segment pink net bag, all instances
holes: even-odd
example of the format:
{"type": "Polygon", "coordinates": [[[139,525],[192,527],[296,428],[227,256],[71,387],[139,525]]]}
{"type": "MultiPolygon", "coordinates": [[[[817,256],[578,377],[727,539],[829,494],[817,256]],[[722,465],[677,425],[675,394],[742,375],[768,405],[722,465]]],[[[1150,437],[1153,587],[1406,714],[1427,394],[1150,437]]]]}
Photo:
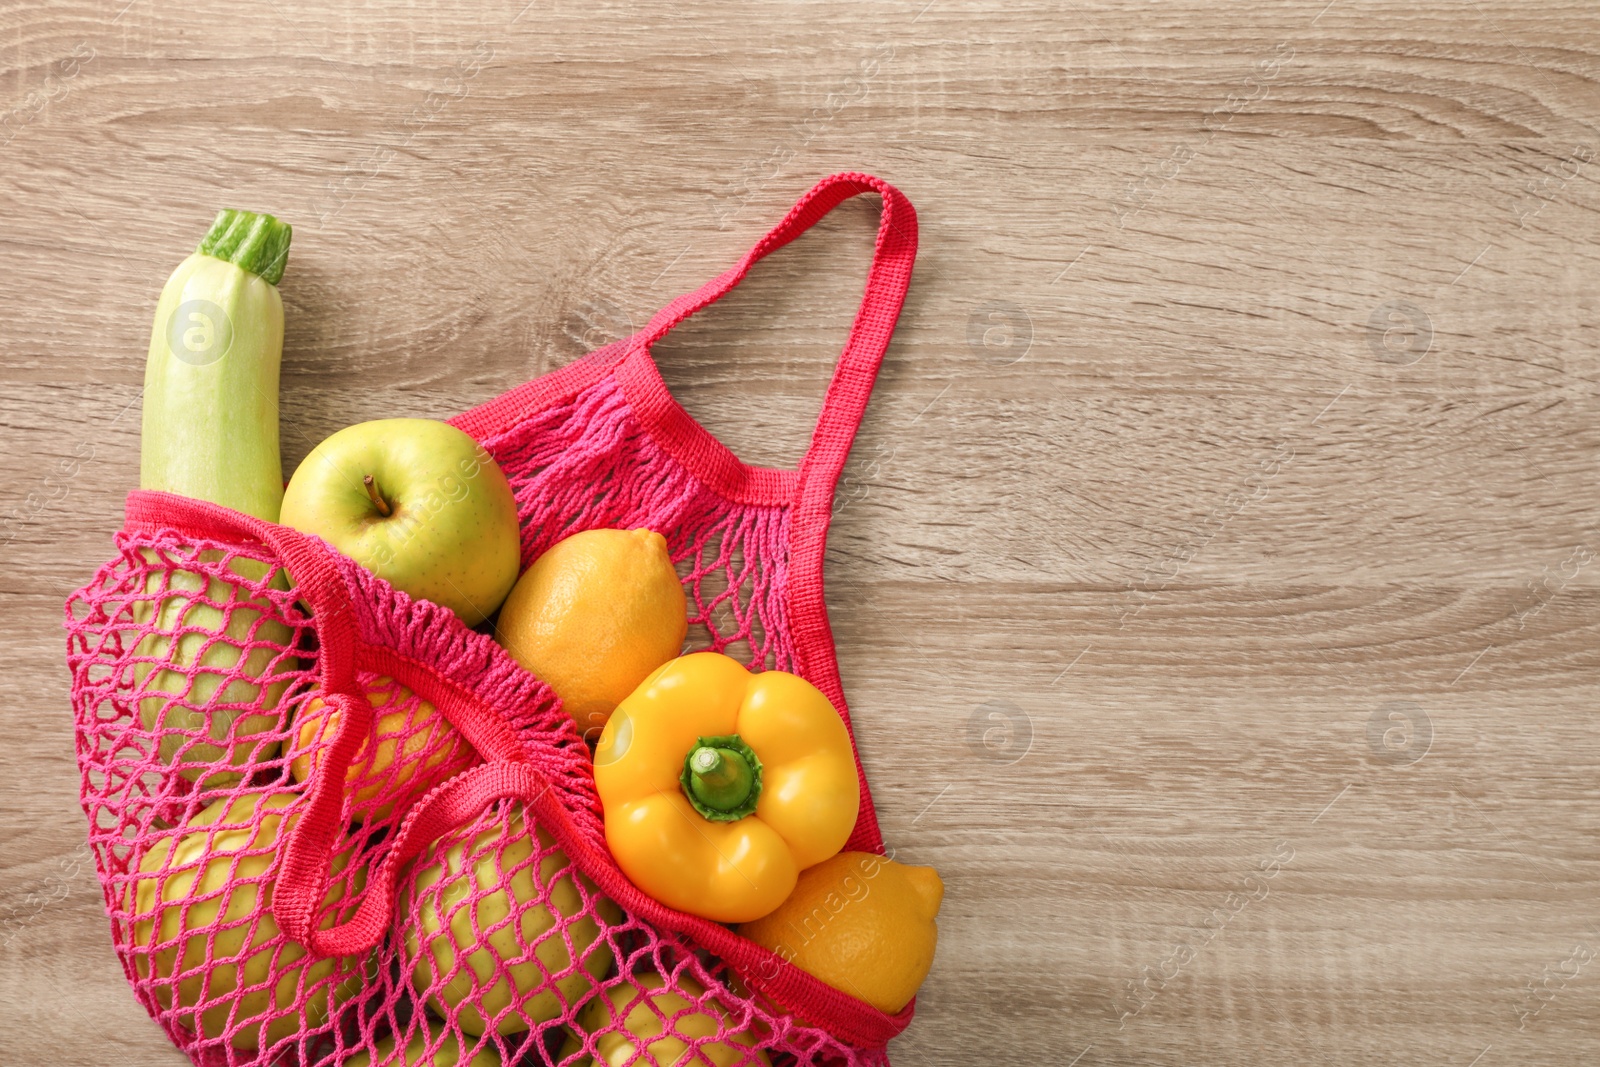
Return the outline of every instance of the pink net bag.
{"type": "MultiPolygon", "coordinates": [[[[634,888],[608,853],[588,748],[550,689],[446,608],[407,596],[317,539],[197,500],[145,491],[131,493],[115,556],[65,605],[81,794],[116,951],[138,1000],[195,1064],[716,1064],[887,1064],[886,1043],[909,1023],[914,1004],[892,1016],[823,983],[723,926],[670,909],[634,888]]],[[[644,330],[453,419],[504,468],[519,503],[523,567],[563,537],[585,529],[647,527],[664,533],[688,595],[692,644],[734,654],[755,669],[789,669],[817,685],[849,723],[823,598],[823,558],[834,490],[908,288],[916,246],[916,214],[897,189],[869,175],[825,178],[732,269],[660,311],[644,330]],[[649,353],[655,340],[735,286],[757,260],[798,236],[843,200],[865,192],[882,197],[881,223],[864,298],[824,401],[811,446],[797,471],[751,467],[740,461],[673,401],[649,353]]],[[[882,841],[864,776],[860,816],[846,848],[881,854],[882,841]]]]}

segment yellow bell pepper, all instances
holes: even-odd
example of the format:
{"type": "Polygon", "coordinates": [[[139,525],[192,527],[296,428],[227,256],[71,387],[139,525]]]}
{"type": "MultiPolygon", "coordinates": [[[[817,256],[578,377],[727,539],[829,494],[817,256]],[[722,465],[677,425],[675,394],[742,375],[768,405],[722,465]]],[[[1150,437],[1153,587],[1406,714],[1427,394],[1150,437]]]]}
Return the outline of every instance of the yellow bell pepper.
{"type": "Polygon", "coordinates": [[[836,855],[854,827],[860,804],[859,780],[848,733],[839,714],[820,691],[796,675],[776,670],[753,674],[728,656],[703,651],[663,664],[620,704],[604,729],[595,754],[595,781],[604,808],[607,842],[620,868],[640,889],[668,906],[718,922],[749,922],[774,910],[793,891],[799,871],[836,855]]]}

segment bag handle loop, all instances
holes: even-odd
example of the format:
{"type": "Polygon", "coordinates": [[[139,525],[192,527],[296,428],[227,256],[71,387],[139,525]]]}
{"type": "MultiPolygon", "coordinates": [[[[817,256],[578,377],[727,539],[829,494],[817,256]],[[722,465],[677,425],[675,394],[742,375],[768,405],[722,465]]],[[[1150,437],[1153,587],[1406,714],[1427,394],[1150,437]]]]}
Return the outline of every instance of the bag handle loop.
{"type": "Polygon", "coordinates": [[[739,284],[758,261],[800,236],[845,200],[866,193],[877,193],[882,201],[879,230],[861,304],[827,390],[801,471],[814,466],[827,483],[830,494],[849,450],[909,288],[917,246],[917,216],[911,203],[893,184],[863,173],[840,173],[822,179],[796,203],[789,213],[733,266],[695,291],[675,298],[656,313],[638,337],[646,350],[679,324],[716,301],[739,284]]]}
{"type": "MultiPolygon", "coordinates": [[[[303,839],[298,826],[283,857],[273,904],[274,916],[287,935],[310,948],[314,956],[349,956],[365,954],[378,944],[394,918],[397,873],[434,840],[471,822],[491,803],[503,799],[520,799],[530,806],[551,786],[529,762],[494,761],[481,763],[446,780],[412,805],[379,865],[370,874],[364,897],[354,916],[342,924],[324,929],[317,926],[316,915],[324,897],[331,855],[327,847],[319,848],[321,834],[306,842],[307,859],[322,859],[317,870],[294,870],[299,877],[289,883],[295,843],[303,839]]],[[[341,784],[343,776],[324,775],[341,784]]]]}

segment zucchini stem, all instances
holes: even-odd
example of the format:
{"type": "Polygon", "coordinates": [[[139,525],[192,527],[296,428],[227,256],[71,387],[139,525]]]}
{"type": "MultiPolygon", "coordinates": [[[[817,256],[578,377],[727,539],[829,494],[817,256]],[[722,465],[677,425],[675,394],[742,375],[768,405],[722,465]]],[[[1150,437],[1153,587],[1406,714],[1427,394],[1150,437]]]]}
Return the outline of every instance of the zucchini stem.
{"type": "Polygon", "coordinates": [[[224,208],[219,213],[198,247],[199,253],[230,262],[275,286],[280,282],[286,263],[292,236],[292,227],[270,215],[224,208]]]}

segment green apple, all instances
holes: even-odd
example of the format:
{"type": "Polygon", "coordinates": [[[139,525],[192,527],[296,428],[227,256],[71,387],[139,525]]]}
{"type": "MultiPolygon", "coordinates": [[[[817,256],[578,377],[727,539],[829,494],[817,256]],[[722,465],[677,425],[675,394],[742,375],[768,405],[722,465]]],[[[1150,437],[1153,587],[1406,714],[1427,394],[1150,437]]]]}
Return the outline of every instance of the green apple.
{"type": "Polygon", "coordinates": [[[282,523],[320,537],[399,589],[450,608],[469,626],[476,626],[497,609],[517,579],[520,562],[520,536],[516,502],[506,477],[490,455],[468,435],[443,422],[423,419],[386,419],[357,424],[333,434],[309,454],[295,472],[283,496],[282,523]]]}
{"type": "Polygon", "coordinates": [[[441,839],[419,858],[415,883],[404,898],[402,952],[414,988],[440,1018],[452,1017],[463,1034],[482,1035],[491,1027],[507,1036],[561,1016],[568,1006],[579,1002],[609,970],[614,956],[595,915],[610,928],[621,922],[621,911],[574,868],[544,829],[528,826],[520,806],[502,823],[494,823],[472,837],[467,829],[441,839]],[[583,915],[585,895],[594,901],[593,912],[583,915]]]}
{"type": "MultiPolygon", "coordinates": [[[[281,937],[272,912],[272,867],[281,838],[295,822],[295,794],[243,792],[205,807],[171,835],[161,838],[142,856],[123,903],[132,916],[132,956],[137,977],[151,984],[160,1008],[176,1013],[176,1022],[209,1040],[223,1039],[240,1050],[266,1050],[308,1027],[321,1026],[329,1019],[331,991],[334,1007],[362,988],[356,961],[332,957],[311,959],[303,946],[281,937]]],[[[331,926],[348,883],[358,893],[364,884],[364,871],[349,878],[338,877],[352,858],[347,850],[337,853],[320,925],[331,926]]]]}

